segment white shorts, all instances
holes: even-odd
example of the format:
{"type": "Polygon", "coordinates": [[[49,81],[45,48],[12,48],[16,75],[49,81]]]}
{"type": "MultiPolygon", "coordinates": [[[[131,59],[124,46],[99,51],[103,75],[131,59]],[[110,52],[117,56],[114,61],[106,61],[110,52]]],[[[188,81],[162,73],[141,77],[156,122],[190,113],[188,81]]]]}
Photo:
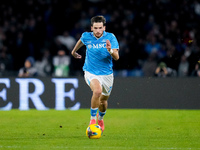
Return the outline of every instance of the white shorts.
{"type": "Polygon", "coordinates": [[[84,73],[84,77],[86,82],[88,85],[89,87],[90,85],[90,83],[92,79],[97,79],[100,83],[102,87],[102,95],[109,96],[112,90],[113,84],[114,79],[113,74],[107,75],[95,75],[90,73],[86,71],[84,73]]]}

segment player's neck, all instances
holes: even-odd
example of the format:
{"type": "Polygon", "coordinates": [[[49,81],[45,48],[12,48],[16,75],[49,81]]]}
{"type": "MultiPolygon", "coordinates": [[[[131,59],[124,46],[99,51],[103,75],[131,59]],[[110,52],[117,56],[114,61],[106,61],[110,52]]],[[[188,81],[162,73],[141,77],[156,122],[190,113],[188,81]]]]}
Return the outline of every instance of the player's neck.
{"type": "Polygon", "coordinates": [[[102,37],[103,35],[103,34],[99,37],[97,37],[94,35],[95,38],[98,39],[102,37]]]}
{"type": "Polygon", "coordinates": [[[93,36],[97,39],[101,38],[101,36],[102,38],[104,31],[100,37],[96,37],[94,33],[93,32],[93,36]]]}

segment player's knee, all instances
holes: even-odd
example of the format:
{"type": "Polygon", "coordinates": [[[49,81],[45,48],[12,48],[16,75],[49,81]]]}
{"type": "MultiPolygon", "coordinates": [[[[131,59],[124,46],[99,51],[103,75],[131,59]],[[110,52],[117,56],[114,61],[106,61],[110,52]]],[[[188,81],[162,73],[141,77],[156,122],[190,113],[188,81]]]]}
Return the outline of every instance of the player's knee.
{"type": "Polygon", "coordinates": [[[93,95],[96,97],[100,97],[102,92],[101,89],[97,89],[93,91],[93,95]]]}
{"type": "Polygon", "coordinates": [[[107,104],[107,100],[102,100],[101,98],[100,103],[102,105],[106,105],[107,104]]]}

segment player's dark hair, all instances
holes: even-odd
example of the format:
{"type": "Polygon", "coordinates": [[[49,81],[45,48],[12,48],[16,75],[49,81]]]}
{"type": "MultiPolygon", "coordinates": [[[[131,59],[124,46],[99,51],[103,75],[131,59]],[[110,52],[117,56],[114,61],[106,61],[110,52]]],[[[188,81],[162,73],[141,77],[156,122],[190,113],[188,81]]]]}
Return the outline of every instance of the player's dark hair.
{"type": "Polygon", "coordinates": [[[91,18],[91,25],[92,27],[94,23],[101,23],[102,22],[105,27],[106,21],[106,20],[104,16],[95,16],[91,18]]]}

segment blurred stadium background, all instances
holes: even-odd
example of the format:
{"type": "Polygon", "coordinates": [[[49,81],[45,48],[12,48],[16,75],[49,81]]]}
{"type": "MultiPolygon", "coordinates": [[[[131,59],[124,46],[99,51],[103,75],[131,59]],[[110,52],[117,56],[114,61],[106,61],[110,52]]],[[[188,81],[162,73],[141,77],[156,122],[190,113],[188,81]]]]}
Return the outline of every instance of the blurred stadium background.
{"type": "MultiPolygon", "coordinates": [[[[200,69],[199,65],[200,55],[200,0],[130,0],[126,1],[118,0],[113,1],[105,0],[7,0],[0,0],[0,7],[0,93],[1,99],[0,108],[6,110],[17,108],[30,109],[28,108],[46,109],[46,107],[53,108],[64,109],[74,106],[82,108],[89,108],[90,91],[84,82],[82,67],[85,59],[75,60],[70,53],[74,45],[84,31],[90,31],[90,18],[96,15],[104,15],[107,20],[106,30],[115,34],[119,42],[120,48],[120,57],[119,61],[114,61],[114,67],[115,83],[112,96],[110,98],[111,103],[110,108],[155,108],[200,109],[199,96],[199,84],[200,69]],[[33,73],[29,75],[30,79],[27,78],[20,78],[19,72],[27,72],[24,68],[27,59],[32,63],[33,73]],[[56,78],[58,77],[65,79],[61,83],[67,83],[58,90],[57,83],[61,82],[56,78]],[[62,91],[61,97],[57,97],[56,91],[62,91]],[[165,67],[168,74],[162,73],[165,67]],[[61,104],[61,108],[58,106],[57,102],[61,104]],[[36,79],[31,79],[32,77],[36,77],[36,79]]],[[[79,54],[85,55],[85,49],[84,47],[79,50],[79,54]]]]}
{"type": "MultiPolygon", "coordinates": [[[[75,43],[84,31],[90,31],[90,18],[95,15],[104,15],[107,20],[107,31],[115,34],[119,41],[120,47],[120,60],[114,63],[115,76],[121,76],[125,77],[129,76],[146,77],[150,77],[155,76],[156,67],[160,66],[160,62],[164,62],[168,70],[168,76],[186,77],[198,76],[198,62],[200,54],[200,0],[157,0],[153,1],[145,0],[131,0],[127,1],[117,0],[113,1],[103,0],[22,0],[2,0],[0,3],[1,14],[0,12],[0,77],[4,77],[13,76],[17,78],[20,68],[23,68],[25,60],[30,56],[34,58],[34,66],[37,70],[37,76],[61,76],[65,77],[72,76],[83,76],[82,70],[83,60],[78,61],[71,57],[70,52],[75,43]],[[61,55],[65,57],[62,66],[57,61],[61,55]],[[58,69],[64,70],[62,74],[58,69]],[[61,49],[65,53],[60,53],[61,49]]],[[[84,55],[85,51],[84,48],[79,52],[84,55]]]]}

